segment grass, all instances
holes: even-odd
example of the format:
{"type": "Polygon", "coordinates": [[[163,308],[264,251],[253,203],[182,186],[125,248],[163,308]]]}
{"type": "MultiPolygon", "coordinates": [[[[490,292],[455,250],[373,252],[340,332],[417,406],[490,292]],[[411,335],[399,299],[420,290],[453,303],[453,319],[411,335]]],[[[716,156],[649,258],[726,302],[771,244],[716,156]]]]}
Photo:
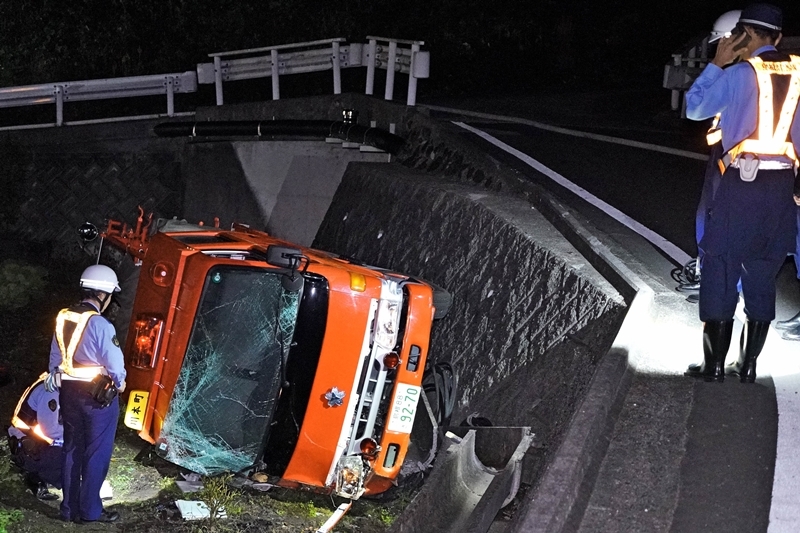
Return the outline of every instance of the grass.
{"type": "Polygon", "coordinates": [[[21,511],[15,509],[11,510],[0,508],[0,533],[8,533],[8,526],[16,522],[20,521],[25,517],[21,511]]]}

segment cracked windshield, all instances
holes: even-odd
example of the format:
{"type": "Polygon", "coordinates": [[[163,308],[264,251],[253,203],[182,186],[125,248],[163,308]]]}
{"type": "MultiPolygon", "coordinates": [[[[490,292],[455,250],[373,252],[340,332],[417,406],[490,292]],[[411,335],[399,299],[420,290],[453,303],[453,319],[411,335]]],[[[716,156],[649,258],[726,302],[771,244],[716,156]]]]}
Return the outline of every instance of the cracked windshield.
{"type": "Polygon", "coordinates": [[[287,292],[281,286],[281,274],[261,269],[223,266],[211,269],[206,278],[199,308],[184,360],[164,423],[158,448],[167,460],[199,473],[208,475],[229,471],[237,472],[250,466],[259,458],[279,392],[285,357],[292,339],[301,292],[287,292]]]}

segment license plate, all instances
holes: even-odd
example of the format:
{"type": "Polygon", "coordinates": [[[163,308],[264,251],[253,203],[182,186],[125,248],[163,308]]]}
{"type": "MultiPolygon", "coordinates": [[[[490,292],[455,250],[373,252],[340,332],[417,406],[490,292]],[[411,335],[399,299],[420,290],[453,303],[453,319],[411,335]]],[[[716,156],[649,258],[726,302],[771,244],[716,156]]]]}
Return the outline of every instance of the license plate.
{"type": "Polygon", "coordinates": [[[398,383],[395,389],[391,412],[388,425],[388,430],[396,432],[410,434],[412,429],[414,419],[421,391],[421,387],[402,383],[398,383]]]}
{"type": "Polygon", "coordinates": [[[142,430],[149,393],[144,391],[132,390],[130,393],[124,419],[124,424],[130,428],[138,431],[142,430]]]}

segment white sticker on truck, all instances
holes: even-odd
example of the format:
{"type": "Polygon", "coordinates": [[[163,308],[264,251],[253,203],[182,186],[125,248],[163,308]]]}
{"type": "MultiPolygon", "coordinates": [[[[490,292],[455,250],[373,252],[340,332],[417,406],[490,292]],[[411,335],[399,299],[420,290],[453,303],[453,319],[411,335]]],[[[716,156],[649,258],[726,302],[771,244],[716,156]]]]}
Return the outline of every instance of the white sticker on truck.
{"type": "Polygon", "coordinates": [[[421,387],[402,383],[398,383],[395,390],[388,426],[388,430],[396,432],[410,434],[411,432],[419,398],[421,394],[421,387]]]}

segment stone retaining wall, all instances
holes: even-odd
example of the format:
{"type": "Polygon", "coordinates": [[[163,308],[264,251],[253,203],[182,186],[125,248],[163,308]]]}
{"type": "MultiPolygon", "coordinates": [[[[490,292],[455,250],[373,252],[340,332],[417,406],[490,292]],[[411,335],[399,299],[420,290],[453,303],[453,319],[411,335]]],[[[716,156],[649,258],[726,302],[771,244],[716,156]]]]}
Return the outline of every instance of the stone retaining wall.
{"type": "Polygon", "coordinates": [[[350,164],[320,229],[313,246],[426,279],[450,291],[454,300],[448,316],[434,324],[430,357],[435,361],[451,361],[459,372],[458,404],[452,422],[457,424],[474,411],[500,425],[530,425],[544,442],[552,442],[567,423],[594,372],[595,363],[608,351],[626,310],[622,296],[525,200],[435,178],[394,165],[350,164]]]}

